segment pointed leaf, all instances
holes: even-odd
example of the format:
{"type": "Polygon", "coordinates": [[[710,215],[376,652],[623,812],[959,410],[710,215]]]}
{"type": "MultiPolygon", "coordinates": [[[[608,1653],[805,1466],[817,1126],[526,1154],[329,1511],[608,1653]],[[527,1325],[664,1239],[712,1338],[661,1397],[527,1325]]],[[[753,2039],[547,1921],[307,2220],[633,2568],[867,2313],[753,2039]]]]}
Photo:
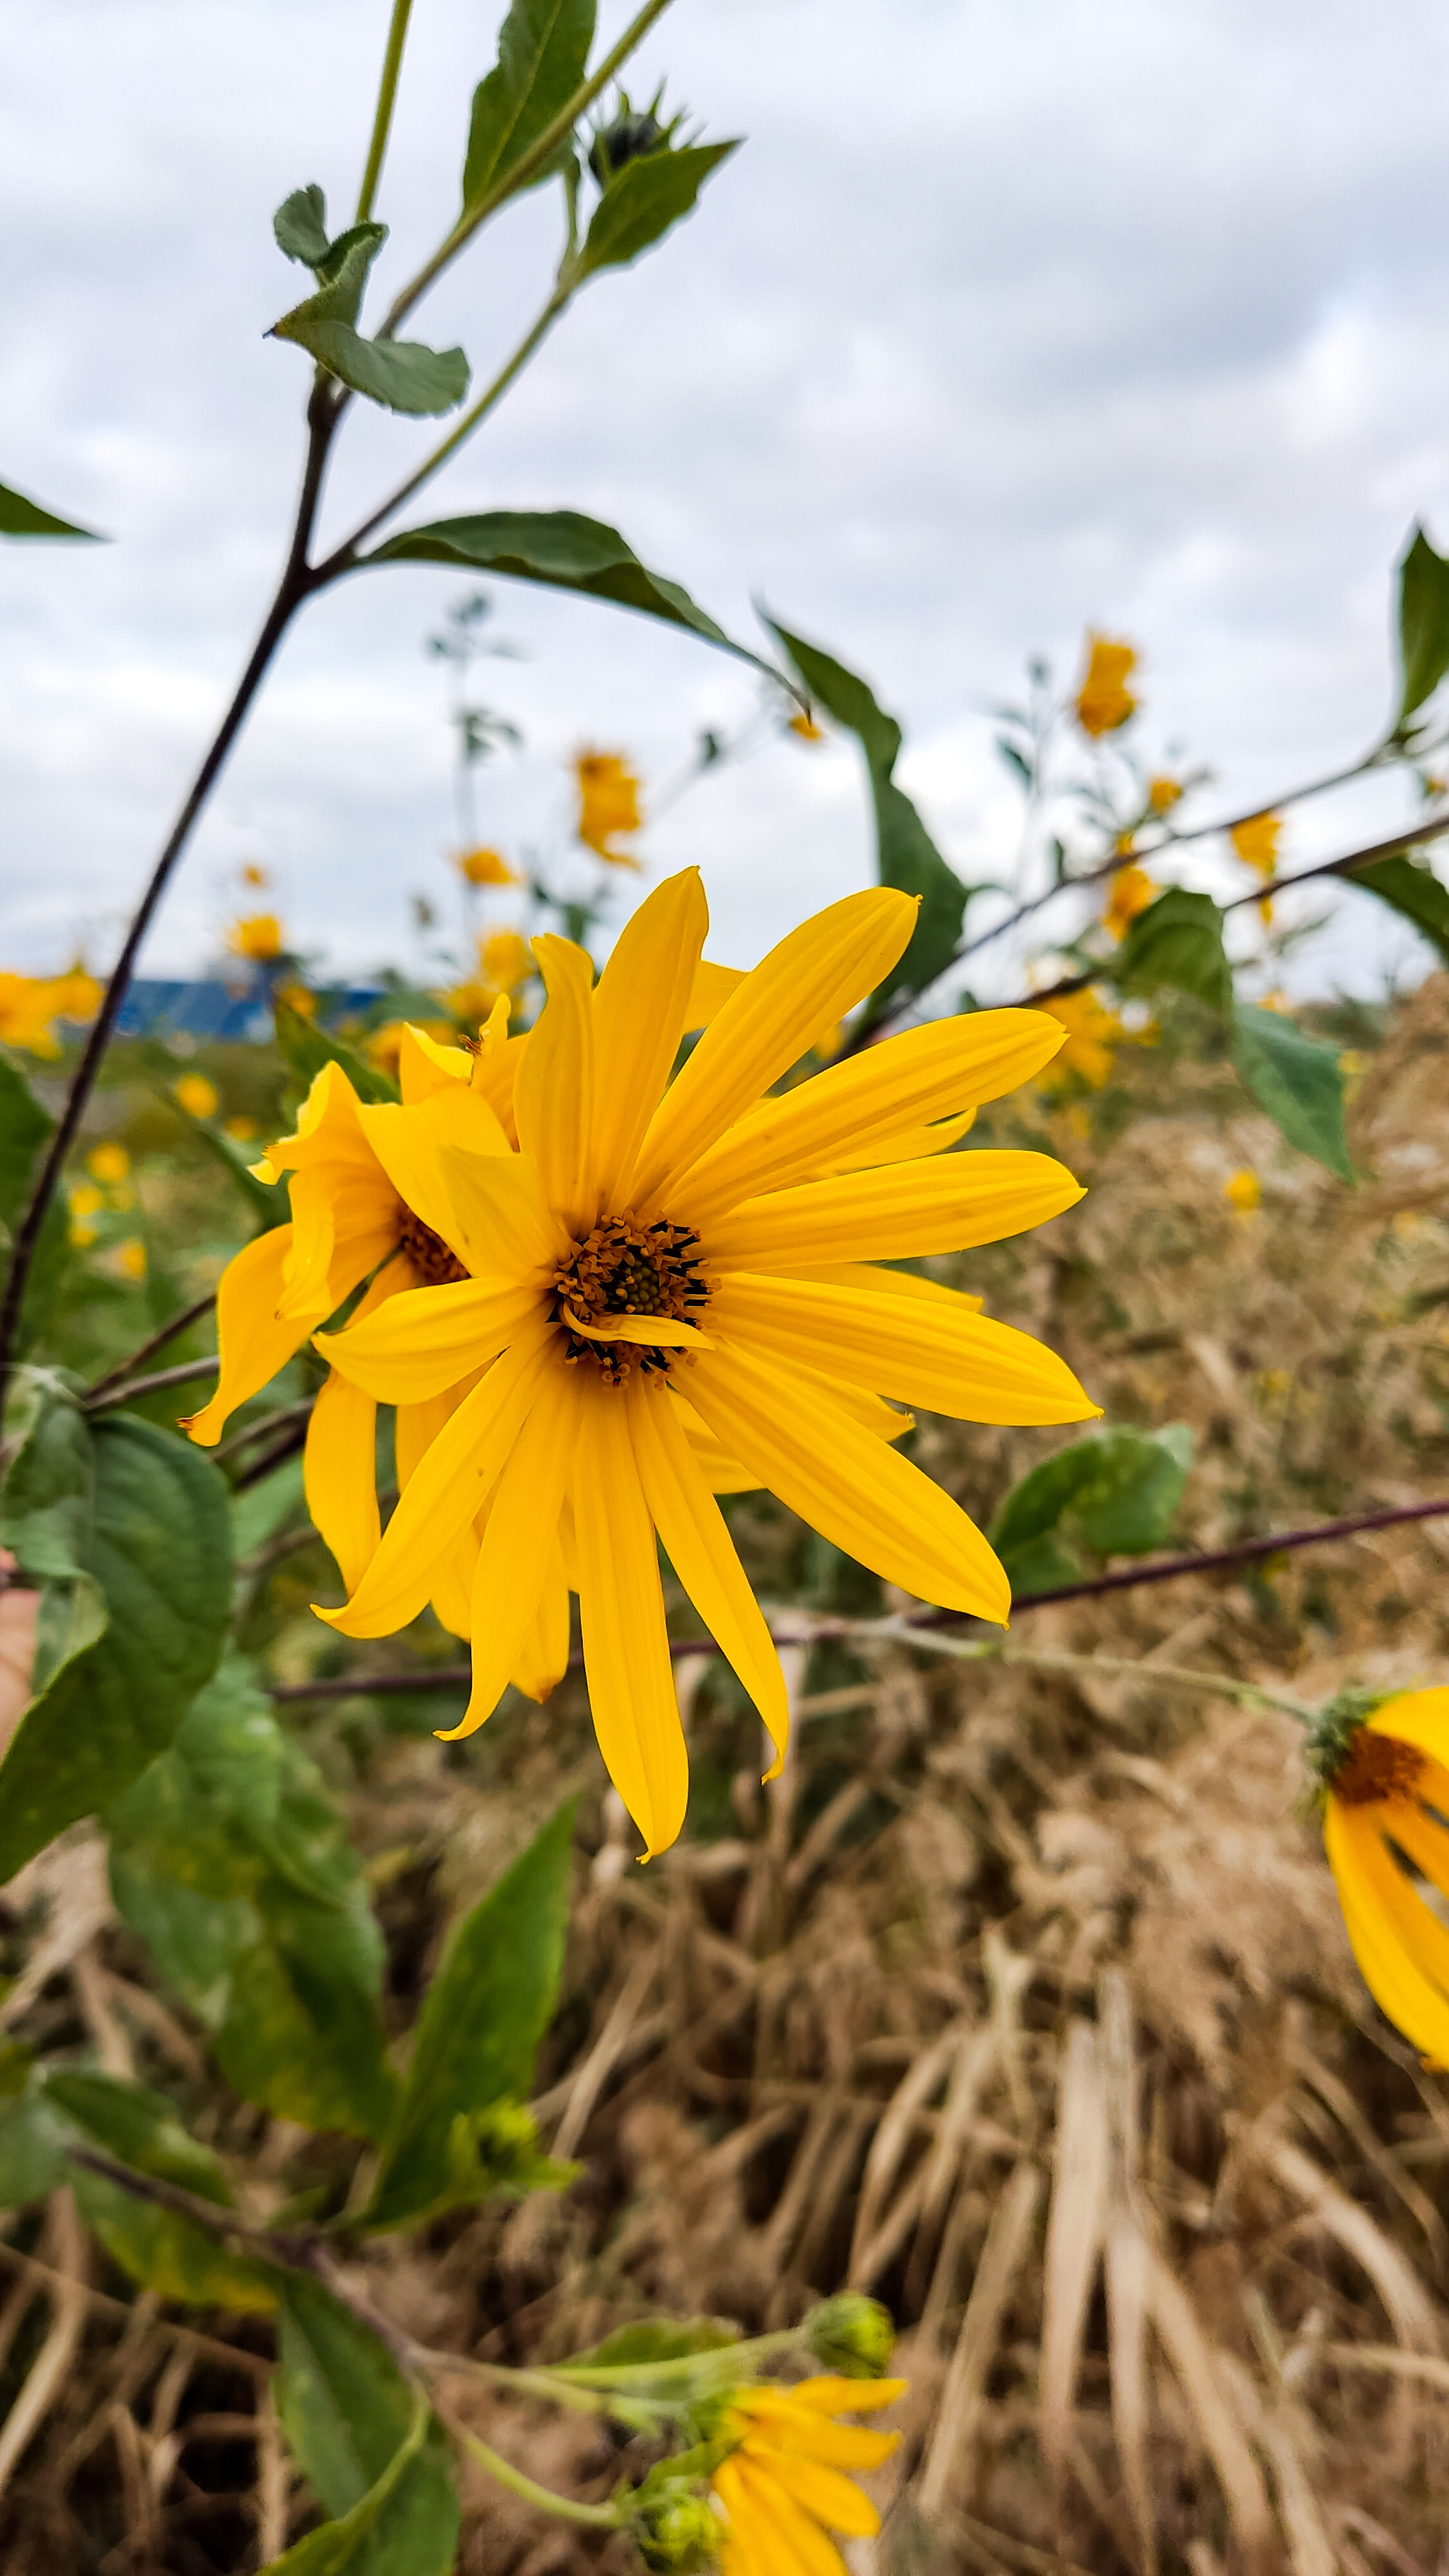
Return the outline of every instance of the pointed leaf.
{"type": "Polygon", "coordinates": [[[1347,875],[1344,882],[1365,889],[1409,921],[1434,948],[1445,962],[1449,962],[1449,895],[1429,865],[1404,854],[1357,869],[1347,875]]]}
{"type": "Polygon", "coordinates": [[[317,269],[325,259],[329,248],[324,190],[316,183],[312,183],[292,193],[277,210],[273,220],[274,234],[279,247],[289,259],[317,269]]]}
{"type": "Polygon", "coordinates": [[[276,2565],[304,2576],[447,2576],[453,2565],[460,2519],[439,2430],[380,2340],[318,2282],[288,2274],[283,2285],[276,2394],[283,2429],[300,2467],[333,2521],[301,2543],[276,2565]]]}
{"type": "Polygon", "coordinates": [[[372,340],[359,335],[347,320],[312,317],[303,309],[275,327],[274,336],[296,341],[349,388],[385,408],[410,416],[437,416],[455,407],[465,397],[470,379],[469,363],[461,347],[439,352],[419,343],[372,340]]]}
{"type": "Polygon", "coordinates": [[[12,1227],[28,1202],[33,1170],[40,1146],[53,1129],[54,1120],[37,1100],[19,1071],[0,1057],[0,1223],[12,1227]]]}
{"type": "Polygon", "coordinates": [[[325,320],[355,323],[370,269],[387,236],[387,227],[372,221],[354,226],[326,248],[317,270],[323,282],[319,290],[273,325],[271,336],[305,341],[305,332],[325,320]]]}
{"type": "Polygon", "coordinates": [[[14,538],[53,538],[103,542],[96,532],[66,521],[14,489],[0,482],[0,536],[14,538]]]}
{"type": "Polygon", "coordinates": [[[1097,1431],[1071,1443],[1029,1471],[1010,1492],[997,1514],[990,1533],[1018,1599],[1072,1580],[1082,1572],[1077,1544],[1098,1556],[1149,1553],[1168,1542],[1194,1447],[1189,1427],[1178,1422],[1149,1435],[1126,1426],[1097,1431]]]}
{"type": "Polygon", "coordinates": [[[1232,979],[1223,944],[1222,914],[1210,896],[1170,887],[1132,921],[1112,966],[1112,980],[1123,993],[1150,994],[1165,986],[1178,989],[1224,1012],[1232,1006],[1232,979]]]}
{"type": "MultiPolygon", "coordinates": [[[[462,188],[464,210],[505,183],[510,170],[566,106],[583,81],[595,25],[595,0],[513,0],[500,32],[498,63],[474,92],[462,188]]],[[[546,169],[538,172],[532,185],[550,175],[546,169]]]]}
{"type": "Polygon", "coordinates": [[[1396,726],[1402,731],[1413,714],[1432,697],[1449,668],[1449,561],[1436,552],[1418,525],[1399,568],[1399,650],[1403,684],[1396,726]]]}
{"type": "Polygon", "coordinates": [[[1310,1155],[1338,1178],[1351,1184],[1355,1177],[1344,1130],[1344,1083],[1338,1046],[1310,1037],[1282,1014],[1243,1006],[1233,1016],[1233,1061],[1244,1085],[1293,1146],[1310,1155]]]}
{"type": "Polygon", "coordinates": [[[718,144],[657,151],[630,161],[611,178],[594,211],[580,256],[579,274],[586,277],[608,268],[630,264],[694,208],[700,189],[718,165],[740,147],[736,139],[718,144]]]}

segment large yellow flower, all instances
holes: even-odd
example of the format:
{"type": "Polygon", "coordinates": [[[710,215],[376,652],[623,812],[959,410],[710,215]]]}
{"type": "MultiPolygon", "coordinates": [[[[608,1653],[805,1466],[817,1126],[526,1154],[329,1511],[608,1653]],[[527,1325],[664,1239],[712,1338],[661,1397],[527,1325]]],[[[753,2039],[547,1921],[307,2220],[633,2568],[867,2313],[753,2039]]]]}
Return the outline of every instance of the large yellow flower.
{"type": "Polygon", "coordinates": [[[535,942],[548,1000],[527,1042],[516,1086],[517,1158],[447,1147],[414,1155],[404,1112],[364,1112],[370,1134],[395,1121],[389,1168],[401,1195],[473,1275],[402,1296],[319,1343],[340,1376],[378,1400],[427,1404],[469,1371],[482,1373],[418,1464],[378,1550],[346,1610],[320,1613],[349,1636],[379,1637],[411,1622],[435,1586],[439,1562],[472,1563],[473,1692],[459,1735],[488,1718],[537,1622],[566,1660],[569,1591],[578,1592],[593,1716],[607,1766],[652,1853],[674,1840],[683,1818],[688,1770],[671,1675],[656,1541],[782,1747],[787,1703],[777,1655],[689,1436],[702,1429],[707,1448],[886,1579],[950,1608],[1004,1622],[1010,1593],[999,1561],[962,1509],[878,1435],[905,1427],[885,1398],[991,1423],[1059,1423],[1097,1411],[1060,1359],[947,1289],[872,1264],[962,1249],[1025,1230],[1081,1196],[1073,1176],[1047,1157],[1014,1151],[938,1156],[968,1125],[976,1104],[1025,1080],[1063,1043],[1058,1025],[1035,1011],[980,1012],[910,1030],[771,1098],[764,1096],[897,961],[913,930],[917,903],[890,888],[846,898],[793,933],[732,989],[673,1081],[708,918],[692,869],[662,885],[625,926],[596,990],[587,952],[556,936],[535,942]]]}
{"type": "Polygon", "coordinates": [[[873,2411],[894,2402],[909,2385],[904,2379],[871,2381],[822,2375],[787,2388],[761,2386],[738,2392],[732,2399],[723,2426],[739,2443],[712,2474],[711,2487],[723,2520],[720,2549],[721,2576],[845,2576],[845,2563],[827,2533],[869,2538],[880,2530],[880,2515],[846,2471],[877,2468],[893,2451],[901,2438],[835,2422],[840,2413],[873,2411]]]}
{"type": "Polygon", "coordinates": [[[1449,1689],[1439,1688],[1392,1697],[1351,1731],[1328,1768],[1324,1800],[1324,1838],[1351,1943],[1364,1979],[1384,2013],[1436,2067],[1449,2067],[1449,1930],[1410,1876],[1412,1870],[1442,1900],[1449,1895],[1449,1689]]]}

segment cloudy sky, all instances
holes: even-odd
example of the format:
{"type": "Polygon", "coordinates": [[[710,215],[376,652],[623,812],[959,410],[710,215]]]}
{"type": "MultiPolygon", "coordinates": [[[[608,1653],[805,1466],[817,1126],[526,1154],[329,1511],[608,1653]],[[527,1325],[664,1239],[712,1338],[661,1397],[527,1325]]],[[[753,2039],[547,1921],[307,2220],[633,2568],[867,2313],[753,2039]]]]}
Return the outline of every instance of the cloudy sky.
{"type": "MultiPolygon", "coordinates": [[[[645,95],[660,75],[712,134],[748,137],[687,228],[583,297],[511,401],[436,487],[426,514],[496,505],[576,506],[608,520],[740,633],[754,598],[867,673],[908,731],[903,778],[968,878],[1011,863],[1017,814],[985,713],[1038,650],[1070,678],[1089,622],[1134,638],[1143,650],[1144,750],[1212,764],[1200,815],[1239,810],[1351,758],[1380,730],[1388,706],[1390,568],[1416,515],[1449,547],[1449,243],[1441,213],[1449,20],[1433,0],[1277,0],[675,0],[630,80],[645,95]]],[[[0,354],[1,476],[114,537],[107,548],[8,546],[0,556],[0,773],[5,778],[2,963],[57,967],[78,942],[103,963],[265,605],[294,491],[307,361],[262,333],[302,288],[271,242],[272,207],[314,178],[342,221],[357,187],[386,0],[51,0],[0,25],[0,176],[8,288],[0,354]]],[[[152,972],[192,972],[215,950],[244,859],[270,868],[291,933],[341,968],[412,962],[409,895],[449,901],[450,776],[443,672],[423,644],[463,585],[436,571],[399,567],[345,584],[305,612],[212,805],[147,957],[152,972]]],[[[806,908],[866,878],[868,840],[854,752],[771,739],[752,760],[668,804],[697,729],[745,723],[755,695],[740,666],[613,611],[500,586],[494,623],[520,658],[481,665],[480,689],[524,730],[526,749],[483,777],[481,826],[505,848],[566,848],[565,758],[585,738],[628,750],[663,807],[642,845],[651,873],[703,863],[722,957],[746,963],[806,908]]],[[[380,303],[451,221],[471,86],[490,63],[499,0],[419,0],[381,207],[394,232],[375,274],[380,303]]],[[[559,226],[551,191],[505,214],[442,285],[413,327],[491,372],[542,298],[559,226]]],[[[327,501],[338,534],[436,434],[354,406],[327,501]]],[[[1349,898],[1309,977],[1363,986],[1424,963],[1410,936],[1349,898]]],[[[1382,782],[1299,810],[1286,843],[1295,860],[1347,848],[1408,809],[1382,782]]],[[[1201,882],[1229,882],[1207,844],[1201,882]]]]}

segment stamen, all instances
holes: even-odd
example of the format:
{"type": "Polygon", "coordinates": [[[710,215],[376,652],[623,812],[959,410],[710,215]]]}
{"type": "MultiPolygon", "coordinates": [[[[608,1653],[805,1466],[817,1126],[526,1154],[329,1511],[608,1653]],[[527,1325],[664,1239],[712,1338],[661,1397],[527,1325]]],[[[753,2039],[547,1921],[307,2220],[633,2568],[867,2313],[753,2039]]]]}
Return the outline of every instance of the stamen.
{"type": "Polygon", "coordinates": [[[1416,1748],[1397,1738],[1362,1727],[1353,1738],[1342,1766],[1330,1783],[1331,1795],[1342,1805],[1355,1806],[1393,1801],[1410,1802],[1417,1798],[1425,1767],[1423,1755],[1416,1748]]]}
{"type": "Polygon", "coordinates": [[[637,1364],[644,1373],[665,1372],[680,1362],[679,1351],[625,1341],[595,1341],[573,1328],[580,1320],[596,1331],[612,1316],[637,1315],[692,1322],[708,1301],[709,1288],[700,1270],[701,1242],[694,1230],[659,1219],[642,1228],[626,1217],[603,1218],[554,1273],[554,1318],[565,1327],[565,1364],[571,1366],[586,1358],[594,1363],[608,1385],[623,1385],[637,1364]]]}
{"type": "Polygon", "coordinates": [[[398,1221],[400,1245],[423,1284],[436,1286],[464,1280],[470,1275],[440,1236],[404,1205],[399,1202],[398,1221]]]}

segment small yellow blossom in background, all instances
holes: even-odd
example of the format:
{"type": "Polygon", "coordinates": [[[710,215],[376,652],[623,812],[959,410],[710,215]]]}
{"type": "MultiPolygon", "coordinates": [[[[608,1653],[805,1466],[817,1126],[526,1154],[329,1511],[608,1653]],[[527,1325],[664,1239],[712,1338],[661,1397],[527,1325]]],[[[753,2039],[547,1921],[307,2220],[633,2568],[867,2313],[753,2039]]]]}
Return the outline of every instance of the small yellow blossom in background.
{"type": "Polygon", "coordinates": [[[515,931],[501,930],[490,935],[480,943],[479,960],[484,978],[499,991],[511,993],[535,975],[538,970],[531,944],[515,931]]]}
{"type": "Polygon", "coordinates": [[[50,981],[52,1005],[57,1017],[81,1025],[88,1025],[95,1017],[104,996],[105,987],[78,964],[67,973],[50,981]]]}
{"type": "Polygon", "coordinates": [[[1266,879],[1275,876],[1278,866],[1278,846],[1282,828],[1281,818],[1271,813],[1262,813],[1239,822],[1230,829],[1229,838],[1237,857],[1266,879]]]}
{"type": "Polygon", "coordinates": [[[523,880],[499,852],[491,848],[479,847],[456,855],[455,864],[466,882],[473,887],[510,887],[519,885],[523,880]]]}
{"type": "Polygon", "coordinates": [[[811,716],[802,710],[793,714],[788,721],[788,730],[799,739],[808,744],[819,743],[825,739],[824,729],[811,716]]]}
{"type": "Polygon", "coordinates": [[[236,1143],[247,1143],[255,1140],[260,1131],[258,1121],[252,1116],[239,1113],[227,1118],[224,1123],[224,1133],[236,1143]]]}
{"type": "Polygon", "coordinates": [[[1134,864],[1118,870],[1111,882],[1109,899],[1103,914],[1103,925],[1112,937],[1119,940],[1124,936],[1132,921],[1156,899],[1159,888],[1143,869],[1134,864]]]}
{"type": "Polygon", "coordinates": [[[1251,1214],[1260,1207],[1262,1196],[1261,1184],[1257,1175],[1252,1169],[1244,1167],[1234,1172],[1223,1184],[1223,1197],[1236,1212],[1243,1215],[1251,1214]]]}
{"type": "Polygon", "coordinates": [[[1259,1391],[1265,1400],[1271,1403],[1280,1403],[1289,1393],[1292,1386],[1291,1373],[1285,1369],[1269,1369],[1259,1373],[1258,1380],[1259,1391]]]}
{"type": "Polygon", "coordinates": [[[1063,1088],[1067,1077],[1076,1076],[1094,1090],[1102,1088],[1111,1074],[1116,1047],[1130,1036],[1117,1014],[1104,1007],[1089,988],[1045,1000],[1033,1006],[1057,1020],[1067,1030],[1067,1040],[1038,1084],[1049,1093],[1063,1088]]]}
{"type": "Polygon", "coordinates": [[[1449,1832],[1441,1819],[1449,1813],[1449,1688],[1392,1696],[1318,1758],[1324,1778],[1324,1839],[1350,1941],[1365,1982],[1388,2018],[1435,2069],[1449,2068],[1449,1930],[1406,1872],[1414,1869],[1441,1902],[1449,1896],[1449,1832]]]}
{"type": "Polygon", "coordinates": [[[282,926],[278,917],[268,912],[238,917],[227,930],[227,947],[235,955],[254,962],[264,963],[272,961],[281,953],[283,942],[282,926]]]}
{"type": "Polygon", "coordinates": [[[213,1083],[201,1073],[192,1072],[181,1076],[172,1086],[173,1096],[188,1115],[198,1120],[207,1120],[214,1116],[219,1105],[219,1095],[213,1083]]]}
{"type": "Polygon", "coordinates": [[[258,890],[266,888],[270,882],[270,875],[265,867],[255,862],[248,862],[241,867],[240,874],[242,883],[251,889],[258,890]]]}
{"type": "Polygon", "coordinates": [[[305,985],[294,981],[276,987],[274,1000],[282,1003],[300,1017],[309,1021],[316,1015],[317,997],[305,985]]]}
{"type": "Polygon", "coordinates": [[[827,2533],[867,2539],[880,2532],[880,2516],[872,2502],[844,2471],[874,2469],[891,2455],[901,2437],[839,2423],[838,2416],[875,2410],[895,2402],[910,2384],[904,2380],[867,2381],[824,2374],[788,2388],[760,2386],[735,2393],[721,2427],[738,2445],[715,2470],[709,2484],[723,2518],[720,2548],[721,2576],[846,2576],[845,2562],[827,2533]]]}
{"type": "Polygon", "coordinates": [[[128,1179],[130,1172],[130,1158],[125,1146],[113,1141],[103,1141],[90,1150],[86,1158],[86,1165],[94,1179],[108,1186],[122,1184],[128,1179]]]}
{"type": "Polygon", "coordinates": [[[67,1201],[69,1224],[68,1230],[70,1243],[77,1248],[86,1248],[98,1240],[98,1229],[92,1220],[106,1205],[104,1192],[91,1182],[74,1182],[67,1187],[67,1201]]]}
{"type": "Polygon", "coordinates": [[[1391,1227],[1394,1234],[1400,1241],[1411,1242],[1423,1231],[1424,1219],[1420,1212],[1409,1209],[1402,1209],[1391,1218],[1391,1227]]]}
{"type": "Polygon", "coordinates": [[[1367,1067],[1364,1057],[1357,1050],[1345,1049],[1338,1056],[1338,1070],[1343,1079],[1345,1088],[1344,1095],[1346,1104],[1351,1104],[1361,1087],[1367,1067]]]}
{"type": "Polygon", "coordinates": [[[1074,704],[1077,720],[1083,731],[1094,739],[1121,728],[1135,712],[1138,700],[1124,685],[1139,661],[1135,647],[1089,632],[1087,669],[1074,704]]]}
{"type": "Polygon", "coordinates": [[[135,1283],[143,1282],[147,1274],[147,1256],[144,1243],[138,1238],[126,1239],[117,1245],[112,1256],[115,1269],[123,1278],[135,1283]]]}
{"type": "Polygon", "coordinates": [[[370,1034],[365,1042],[364,1051],[369,1060],[388,1073],[397,1075],[404,1038],[409,1026],[421,1027],[427,1035],[441,1043],[451,1042],[455,1034],[454,1021],[442,1019],[411,1023],[398,1019],[385,1023],[370,1034]]]}
{"type": "Polygon", "coordinates": [[[578,754],[573,765],[579,793],[578,839],[608,864],[637,868],[640,864],[631,853],[610,846],[618,836],[636,832],[643,826],[639,802],[640,782],[621,755],[586,749],[578,754]]]}
{"type": "Polygon", "coordinates": [[[1182,797],[1185,791],[1181,783],[1169,775],[1161,774],[1150,779],[1148,785],[1148,803],[1151,813],[1158,816],[1165,816],[1182,797]]]}

